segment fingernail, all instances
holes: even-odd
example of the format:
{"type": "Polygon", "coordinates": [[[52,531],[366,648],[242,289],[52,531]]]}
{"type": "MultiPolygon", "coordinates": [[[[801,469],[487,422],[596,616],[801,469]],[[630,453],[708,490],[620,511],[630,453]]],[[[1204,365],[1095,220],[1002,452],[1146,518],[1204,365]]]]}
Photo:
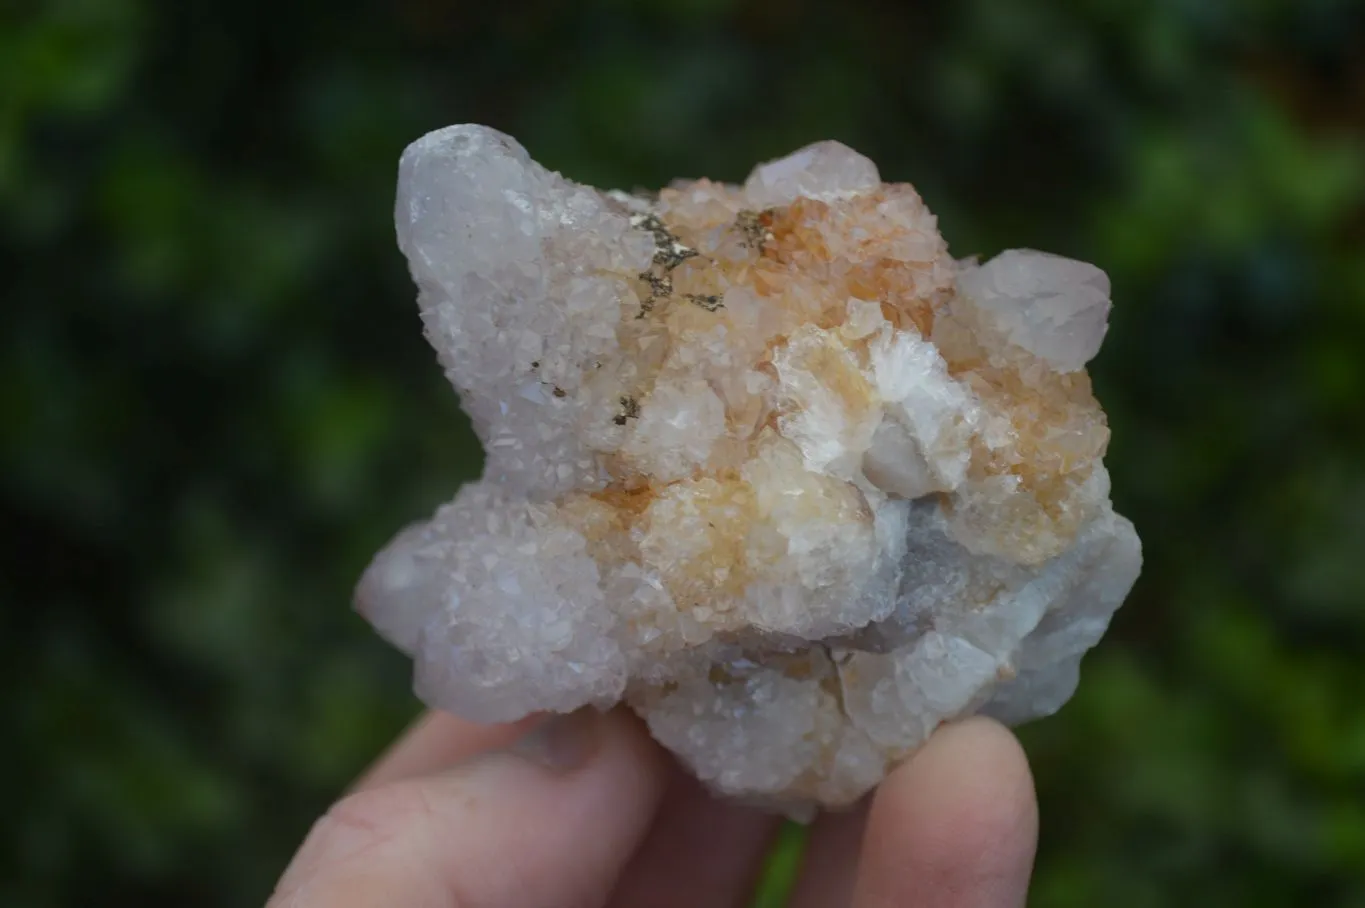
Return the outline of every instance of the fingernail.
{"type": "Polygon", "coordinates": [[[581,767],[591,758],[597,747],[602,716],[598,711],[590,707],[585,707],[572,713],[554,716],[541,723],[520,739],[510,748],[510,752],[560,773],[569,772],[581,767]]]}

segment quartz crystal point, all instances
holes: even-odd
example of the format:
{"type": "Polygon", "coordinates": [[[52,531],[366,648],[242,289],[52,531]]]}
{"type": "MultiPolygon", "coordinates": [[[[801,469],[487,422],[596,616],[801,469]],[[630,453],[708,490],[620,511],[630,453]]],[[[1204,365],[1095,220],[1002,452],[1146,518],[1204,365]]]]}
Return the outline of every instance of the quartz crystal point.
{"type": "Polygon", "coordinates": [[[930,212],[911,185],[882,183],[873,162],[837,142],[821,142],[756,168],[743,186],[681,181],[653,197],[588,189],[538,165],[514,139],[479,125],[436,130],[401,155],[396,211],[398,242],[411,267],[426,334],[486,450],[486,472],[428,519],[401,532],[375,559],[358,586],[358,608],[384,636],[415,659],[417,692],[428,704],[481,723],[625,702],[645,720],[653,735],[713,789],[795,814],[851,803],[918,748],[941,722],[979,711],[1013,724],[1056,711],[1075,690],[1081,656],[1098,641],[1140,572],[1140,545],[1131,523],[1113,512],[1102,458],[1110,435],[1084,369],[1105,335],[1110,285],[1099,268],[1035,251],[1012,250],[983,263],[953,260],[930,212]]]}

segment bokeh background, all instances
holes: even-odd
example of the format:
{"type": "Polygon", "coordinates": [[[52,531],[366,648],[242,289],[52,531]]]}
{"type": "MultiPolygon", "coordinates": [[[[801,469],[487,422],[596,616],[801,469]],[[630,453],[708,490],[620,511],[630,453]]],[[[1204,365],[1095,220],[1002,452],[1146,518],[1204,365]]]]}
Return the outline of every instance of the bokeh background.
{"type": "Polygon", "coordinates": [[[1023,730],[1040,785],[1044,830],[1033,903],[1042,906],[1365,906],[1365,9],[1350,0],[1093,0],[529,2],[254,0],[20,0],[0,13],[0,359],[0,592],[0,761],[11,784],[0,829],[0,904],[16,907],[258,905],[313,816],[416,712],[405,663],[349,612],[349,590],[370,554],[401,524],[428,511],[478,469],[479,452],[421,336],[411,288],[391,231],[395,163],[405,143],[447,122],[482,121],[517,135],[538,159],[584,182],[629,187],[699,175],[741,180],[751,164],[819,138],[841,138],[922,190],[958,256],[1029,245],[1097,262],[1112,275],[1116,308],[1108,343],[1092,370],[1113,427],[1114,500],[1144,536],[1148,566],[1105,643],[1087,660],[1080,694],[1061,714],[1023,730]]]}

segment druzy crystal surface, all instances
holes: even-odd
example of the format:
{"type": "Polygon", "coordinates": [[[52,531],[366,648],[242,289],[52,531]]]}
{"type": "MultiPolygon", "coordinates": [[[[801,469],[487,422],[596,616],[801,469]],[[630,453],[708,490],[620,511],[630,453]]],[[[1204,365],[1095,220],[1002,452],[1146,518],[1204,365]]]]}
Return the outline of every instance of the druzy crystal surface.
{"type": "Polygon", "coordinates": [[[486,450],[486,472],[427,520],[403,531],[377,556],[360,583],[357,606],[384,636],[415,658],[417,692],[429,704],[484,723],[623,702],[643,717],[654,736],[715,790],[793,811],[851,803],[921,745],[942,721],[980,711],[1012,724],[1056,711],[1076,689],[1080,658],[1098,641],[1140,572],[1140,544],[1131,524],[1112,510],[1103,456],[1110,434],[1084,368],[1103,342],[1110,303],[1108,278],[1095,266],[1034,251],[1011,250],[985,262],[953,259],[926,205],[910,185],[883,183],[873,162],[837,142],[822,142],[756,168],[743,186],[681,181],[653,196],[588,189],[539,166],[515,140],[485,127],[464,125],[438,130],[413,143],[401,157],[396,213],[398,238],[417,286],[424,329],[486,450]]]}

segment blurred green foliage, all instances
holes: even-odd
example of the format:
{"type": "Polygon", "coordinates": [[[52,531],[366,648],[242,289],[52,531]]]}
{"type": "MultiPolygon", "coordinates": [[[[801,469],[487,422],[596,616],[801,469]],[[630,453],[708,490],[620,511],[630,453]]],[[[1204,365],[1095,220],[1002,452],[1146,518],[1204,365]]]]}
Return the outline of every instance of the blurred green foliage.
{"type": "Polygon", "coordinates": [[[5,534],[0,662],[6,776],[15,782],[0,835],[0,904],[17,908],[96,904],[224,906],[258,904],[312,817],[415,711],[404,663],[348,612],[349,587],[377,545],[477,471],[479,453],[423,340],[389,220],[396,160],[406,141],[447,122],[483,121],[518,136],[539,159],[587,183],[651,187],[683,174],[742,179],[749,165],[820,137],[842,138],[923,191],[958,256],[1029,245],[1098,262],[1114,278],[1115,321],[1093,374],[1113,427],[1114,500],[1144,536],[1148,567],[1106,642],[1087,662],[1080,694],[1060,715],[1023,730],[1040,786],[1044,833],[1033,902],[1040,906],[1365,905],[1365,88],[1365,9],[1350,0],[1070,0],[553,2],[169,0],[23,0],[0,11],[0,456],[5,534]]]}

